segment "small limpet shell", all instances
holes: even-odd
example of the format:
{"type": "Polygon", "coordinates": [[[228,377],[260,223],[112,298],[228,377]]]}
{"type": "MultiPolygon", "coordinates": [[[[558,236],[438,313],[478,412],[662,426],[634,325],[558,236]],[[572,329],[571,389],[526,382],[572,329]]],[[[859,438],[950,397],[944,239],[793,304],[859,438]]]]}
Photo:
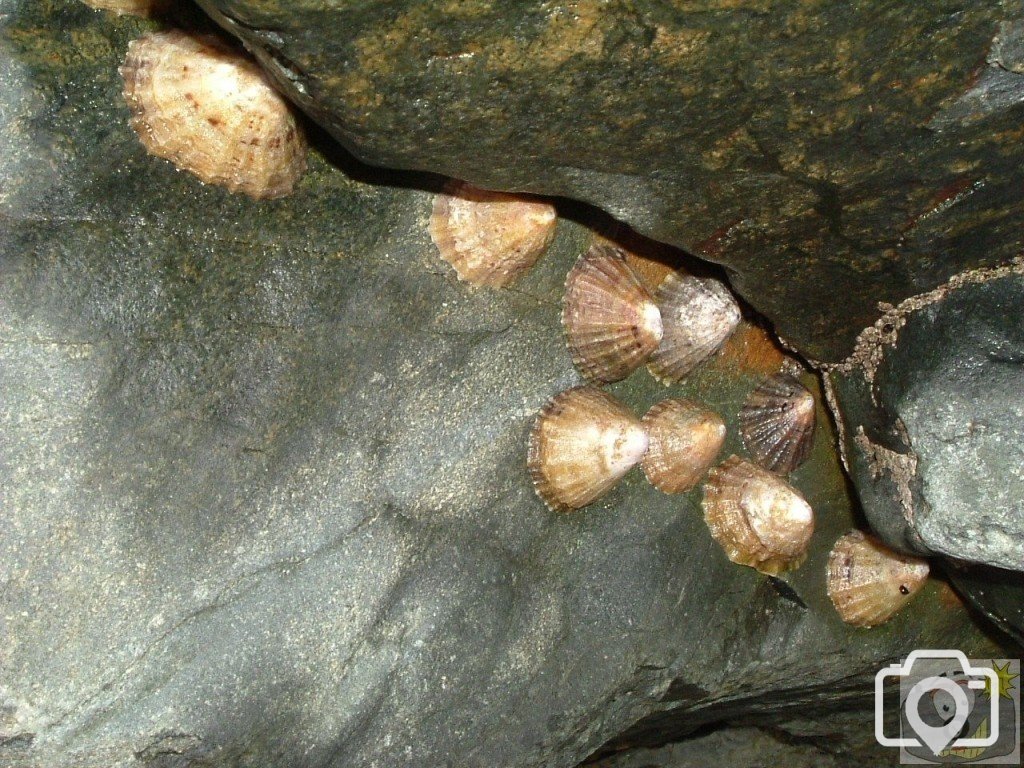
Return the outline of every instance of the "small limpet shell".
{"type": "Polygon", "coordinates": [[[662,337],[662,325],[660,313],[653,299],[627,264],[623,251],[607,243],[596,243],[577,260],[566,279],[562,318],[569,350],[575,365],[586,378],[600,382],[613,382],[624,378],[644,363],[657,347],[662,337]]]}
{"type": "Polygon", "coordinates": [[[562,392],[551,399],[538,416],[529,438],[527,465],[537,494],[551,510],[563,512],[586,506],[608,492],[642,457],[647,448],[648,438],[639,420],[623,405],[610,395],[593,386],[585,385],[562,392]]]}
{"type": "Polygon", "coordinates": [[[694,402],[681,398],[662,400],[652,407],[641,420],[649,436],[649,447],[640,464],[649,482],[663,492],[671,494],[684,492],[693,488],[719,455],[727,432],[723,420],[714,412],[694,402]]]}
{"type": "Polygon", "coordinates": [[[149,153],[168,160],[180,169],[190,171],[206,183],[215,184],[260,199],[279,197],[290,193],[306,167],[307,146],[304,135],[286,101],[271,86],[257,65],[211,36],[193,36],[176,30],[147,35],[132,42],[120,71],[124,81],[124,96],[132,113],[131,124],[149,153]]]}
{"type": "Polygon", "coordinates": [[[721,546],[730,560],[772,575],[798,567],[804,559],[814,526],[813,511],[801,494],[780,477],[736,456],[732,456],[712,470],[704,489],[703,508],[706,522],[714,538],[721,546]]]}
{"type": "Polygon", "coordinates": [[[872,537],[855,530],[843,536],[837,541],[829,555],[827,577],[827,591],[838,613],[844,622],[861,627],[872,627],[885,622],[908,603],[925,583],[929,572],[929,566],[926,560],[898,553],[888,548],[872,537]]]}
{"type": "Polygon", "coordinates": [[[87,5],[96,9],[110,11],[118,15],[130,15],[148,17],[164,12],[170,5],[172,0],[81,0],[87,5]]]}
{"type": "Polygon", "coordinates": [[[790,473],[805,461],[812,447],[816,422],[814,395],[790,374],[780,373],[768,378],[748,396],[739,414],[739,430],[744,445],[758,464],[767,469],[782,474],[790,473]]]}
{"type": "Polygon", "coordinates": [[[555,235],[557,220],[555,208],[548,203],[515,195],[479,189],[464,182],[453,181],[447,185],[444,192],[435,196],[428,229],[442,258],[454,268],[459,279],[476,286],[502,287],[510,284],[530,269],[550,245],[555,235]]]}
{"type": "Polygon", "coordinates": [[[735,330],[741,319],[739,306],[726,286],[713,278],[699,278],[676,271],[666,277],[656,292],[655,299],[661,313],[664,335],[660,345],[651,357],[648,367],[654,377],[667,384],[678,382],[700,363],[714,354],[735,330]]]}

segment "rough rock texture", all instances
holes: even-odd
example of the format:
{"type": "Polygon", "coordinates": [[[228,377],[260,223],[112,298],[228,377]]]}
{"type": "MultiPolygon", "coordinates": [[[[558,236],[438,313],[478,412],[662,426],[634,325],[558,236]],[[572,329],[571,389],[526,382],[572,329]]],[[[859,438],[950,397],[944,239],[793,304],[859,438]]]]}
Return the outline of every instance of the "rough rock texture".
{"type": "Polygon", "coordinates": [[[532,191],[589,201],[648,235],[729,266],[737,289],[772,321],[783,337],[812,358],[835,362],[847,356],[856,334],[879,317],[878,302],[894,303],[935,287],[964,269],[1001,264],[1019,254],[1024,212],[1022,117],[1024,113],[1024,47],[1019,4],[1002,0],[828,3],[811,0],[568,0],[552,2],[474,0],[339,2],[276,0],[199,0],[204,7],[256,52],[284,89],[358,156],[372,163],[439,172],[491,188],[532,191]]]}
{"type": "Polygon", "coordinates": [[[912,298],[893,308],[861,336],[855,354],[828,374],[839,408],[847,464],[871,525],[895,546],[923,553],[936,553],[997,567],[956,565],[950,570],[955,583],[971,602],[1019,642],[1024,642],[1024,466],[1024,331],[1019,320],[1024,314],[1024,264],[1017,262],[1003,269],[970,271],[933,291],[912,298]]]}
{"type": "MultiPolygon", "coordinates": [[[[292,198],[261,204],[208,187],[144,152],[128,125],[115,67],[144,23],[92,11],[78,1],[5,0],[0,27],[0,526],[0,765],[22,768],[184,766],[572,766],[617,738],[652,745],[718,721],[815,714],[861,701],[878,666],[920,645],[955,646],[985,656],[993,651],[947,588],[934,582],[896,620],[874,631],[842,626],[824,594],[823,571],[829,546],[855,522],[824,413],[814,454],[794,479],[820,515],[808,562],[781,581],[729,563],[703,527],[697,493],[675,498],[658,494],[635,472],[603,502],[577,515],[551,515],[534,496],[522,462],[531,417],[548,396],[578,381],[561,338],[558,303],[565,272],[592,236],[565,220],[550,253],[523,284],[504,292],[469,290],[438,260],[425,231],[431,195],[406,188],[408,179],[375,175],[325,146],[292,198]]],[[[734,416],[745,395],[780,358],[748,324],[722,357],[704,366],[686,385],[665,390],[642,371],[613,389],[638,413],[666,394],[698,397],[723,413],[730,428],[727,450],[740,450],[734,416]]]]}
{"type": "MultiPolygon", "coordinates": [[[[1024,312],[1024,262],[1006,268],[965,273],[936,290],[911,299],[894,308],[862,336],[853,356],[829,373],[840,407],[847,463],[871,525],[894,545],[919,552],[940,554],[1017,571],[1024,571],[1024,328],[1019,320],[1024,312]]],[[[1021,626],[1019,608],[1004,618],[1021,626]]],[[[1018,595],[1024,595],[1024,574],[1018,578],[1018,595]]]]}
{"type": "Polygon", "coordinates": [[[860,768],[864,766],[898,766],[898,754],[877,744],[874,738],[873,713],[867,705],[863,710],[829,713],[828,717],[819,716],[763,724],[757,728],[740,724],[702,733],[664,747],[629,749],[586,763],[586,768],[702,768],[714,764],[726,765],[730,768],[766,768],[770,766],[785,766],[789,768],[860,768]]]}

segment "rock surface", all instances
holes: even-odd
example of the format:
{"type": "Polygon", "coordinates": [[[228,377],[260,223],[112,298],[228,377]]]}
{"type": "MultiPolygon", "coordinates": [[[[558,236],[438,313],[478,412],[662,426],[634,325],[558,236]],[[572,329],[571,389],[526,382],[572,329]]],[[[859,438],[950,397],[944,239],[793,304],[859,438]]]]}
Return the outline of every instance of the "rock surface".
{"type": "Polygon", "coordinates": [[[561,195],[595,204],[645,234],[728,266],[739,292],[773,322],[782,336],[809,357],[834,363],[846,357],[858,332],[878,319],[880,302],[895,303],[933,288],[966,269],[998,265],[1019,255],[1024,203],[1018,172],[1024,159],[1020,128],[1024,107],[1024,38],[1019,6],[999,0],[829,3],[800,0],[750,0],[502,2],[467,0],[428,3],[399,0],[351,3],[275,0],[199,0],[220,22],[252,48],[286,91],[358,156],[371,163],[438,172],[487,187],[561,195]]]}
{"type": "MultiPolygon", "coordinates": [[[[634,473],[604,501],[577,515],[553,516],[535,498],[523,466],[531,418],[547,397],[577,382],[557,322],[563,277],[592,234],[564,220],[551,251],[527,279],[510,291],[470,291],[437,258],[426,232],[431,195],[408,188],[409,179],[371,172],[323,144],[294,196],[262,205],[207,186],[144,152],[127,123],[116,66],[145,23],[92,11],[79,2],[8,1],[0,18],[0,516],[0,764],[20,768],[151,766],[572,766],[615,739],[667,740],[721,720],[808,714],[861,701],[878,666],[920,645],[953,645],[984,656],[992,650],[945,585],[931,583],[906,612],[876,631],[842,626],[824,594],[823,572],[829,546],[856,521],[823,412],[814,454],[793,479],[819,514],[808,562],[781,581],[729,563],[706,532],[698,496],[664,497],[634,473]]],[[[730,429],[726,451],[740,451],[734,415],[746,395],[780,358],[749,323],[723,356],[704,365],[685,385],[665,390],[642,371],[613,389],[638,413],[667,394],[698,397],[723,413],[730,429]]]]}
{"type": "Polygon", "coordinates": [[[1024,313],[1024,262],[1009,268],[968,273],[940,289],[914,298],[895,308],[863,336],[855,354],[831,374],[841,407],[849,467],[873,527],[894,543],[923,553],[937,553],[1012,570],[1024,570],[1024,331],[1019,319],[1024,313]]]}

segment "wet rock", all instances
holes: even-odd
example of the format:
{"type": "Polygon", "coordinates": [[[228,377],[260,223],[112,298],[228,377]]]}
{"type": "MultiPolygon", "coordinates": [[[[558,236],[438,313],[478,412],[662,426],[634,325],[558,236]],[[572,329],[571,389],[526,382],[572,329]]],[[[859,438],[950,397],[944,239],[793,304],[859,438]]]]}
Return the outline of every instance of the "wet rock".
{"type": "MultiPolygon", "coordinates": [[[[551,515],[535,497],[524,466],[525,441],[533,415],[549,396],[577,382],[558,321],[565,272],[592,239],[583,227],[563,220],[551,251],[513,291],[470,290],[437,257],[426,228],[432,198],[404,177],[374,173],[322,143],[293,196],[264,204],[231,195],[146,154],[130,128],[116,70],[129,41],[151,25],[92,11],[80,2],[16,1],[0,17],[0,347],[0,764],[17,768],[152,766],[572,766],[635,727],[666,741],[718,720],[817,711],[864,695],[878,666],[918,645],[950,645],[986,656],[992,648],[941,584],[930,584],[906,612],[878,631],[853,630],[838,621],[825,594],[824,566],[831,543],[855,521],[823,411],[813,454],[792,478],[820,519],[806,564],[781,581],[729,563],[708,534],[699,510],[699,491],[674,498],[657,493],[636,471],[599,504],[576,515],[551,515]]],[[[727,451],[742,451],[734,417],[748,392],[781,361],[761,331],[746,322],[722,355],[705,364],[682,386],[665,389],[642,371],[612,390],[639,414],[667,394],[701,399],[727,418],[727,451]]]]}
{"type": "Polygon", "coordinates": [[[832,374],[841,407],[848,465],[872,526],[896,546],[1014,570],[1024,570],[1024,329],[1019,320],[1024,309],[1024,263],[1006,268],[968,273],[937,290],[917,297],[889,311],[877,325],[864,334],[855,354],[832,374]]]}
{"type": "Polygon", "coordinates": [[[286,91],[348,148],[372,164],[440,172],[486,187],[561,195],[592,203],[647,234],[728,266],[737,289],[798,349],[813,358],[836,363],[849,353],[855,336],[879,317],[879,301],[892,304],[935,287],[963,270],[1004,263],[1018,254],[1024,209],[1019,173],[1024,154],[1019,132],[1024,99],[1020,10],[997,0],[916,3],[716,2],[610,2],[587,0],[553,3],[433,2],[291,3],[284,0],[199,0],[214,17],[252,48],[286,91]]]}

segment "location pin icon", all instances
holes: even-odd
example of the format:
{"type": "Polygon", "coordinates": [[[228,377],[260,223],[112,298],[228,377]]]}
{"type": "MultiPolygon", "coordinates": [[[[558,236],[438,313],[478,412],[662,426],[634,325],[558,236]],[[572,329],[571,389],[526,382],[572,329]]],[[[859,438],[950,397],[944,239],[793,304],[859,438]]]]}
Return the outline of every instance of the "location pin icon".
{"type": "Polygon", "coordinates": [[[968,699],[961,687],[948,678],[935,676],[922,679],[911,688],[904,703],[904,710],[906,718],[914,732],[927,747],[936,755],[949,745],[960,732],[970,713],[968,699]],[[949,694],[955,704],[954,717],[942,727],[936,727],[924,723],[919,714],[919,704],[922,697],[931,694],[939,689],[949,694]]]}

